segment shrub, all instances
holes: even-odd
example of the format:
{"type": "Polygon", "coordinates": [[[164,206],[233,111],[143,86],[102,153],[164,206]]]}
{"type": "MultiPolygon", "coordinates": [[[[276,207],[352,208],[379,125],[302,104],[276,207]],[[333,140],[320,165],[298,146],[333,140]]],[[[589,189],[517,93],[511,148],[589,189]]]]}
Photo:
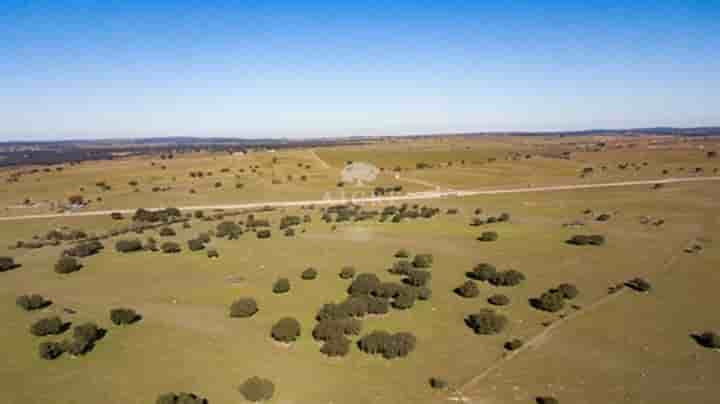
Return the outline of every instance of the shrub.
{"type": "Polygon", "coordinates": [[[432,388],[435,389],[443,389],[447,388],[448,384],[446,380],[434,377],[433,377],[429,379],[429,383],[432,388]]]}
{"type": "Polygon", "coordinates": [[[417,297],[416,292],[410,288],[406,287],[401,289],[399,293],[392,302],[392,306],[397,309],[403,310],[411,308],[414,304],[417,297]]]}
{"type": "Polygon", "coordinates": [[[343,336],[339,336],[326,340],[322,346],[320,352],[330,357],[344,356],[348,354],[350,350],[350,340],[343,336]]]}
{"type": "Polygon", "coordinates": [[[159,235],[165,237],[171,236],[175,236],[176,234],[175,230],[174,230],[170,227],[164,227],[159,231],[159,235]]]}
{"type": "Polygon", "coordinates": [[[578,245],[578,246],[589,245],[599,246],[605,244],[605,237],[601,235],[576,235],[567,240],[567,244],[578,245]]]}
{"type": "Polygon", "coordinates": [[[188,247],[190,251],[197,251],[201,250],[205,248],[204,244],[201,240],[197,239],[190,239],[192,240],[188,240],[188,247]]]}
{"type": "Polygon", "coordinates": [[[211,241],[210,236],[208,233],[200,233],[197,237],[197,239],[204,243],[208,243],[211,241]]]}
{"type": "Polygon", "coordinates": [[[531,305],[536,308],[545,311],[552,312],[556,312],[564,308],[565,304],[563,296],[561,293],[554,291],[547,291],[542,294],[539,298],[531,299],[531,305]]]}
{"type": "Polygon", "coordinates": [[[498,238],[498,233],[494,231],[487,231],[482,233],[478,239],[480,241],[487,241],[485,242],[492,241],[496,241],[498,238]]]}
{"type": "Polygon", "coordinates": [[[284,231],[284,235],[287,237],[294,237],[295,235],[295,230],[292,228],[288,228],[284,231]]]}
{"type": "Polygon", "coordinates": [[[515,286],[521,283],[525,278],[524,274],[518,271],[510,269],[510,270],[498,272],[488,280],[493,286],[515,286]]]}
{"type": "Polygon", "coordinates": [[[406,249],[399,249],[394,255],[394,257],[399,258],[407,258],[411,255],[410,254],[406,249]]]}
{"type": "Polygon", "coordinates": [[[30,330],[31,334],[38,336],[42,336],[60,334],[64,329],[64,325],[62,321],[58,316],[52,316],[54,317],[43,318],[37,321],[31,325],[30,330]]]}
{"type": "Polygon", "coordinates": [[[62,347],[64,351],[74,356],[78,356],[83,355],[90,351],[93,345],[92,343],[84,339],[75,338],[71,340],[64,340],[62,343],[62,347]]]}
{"type": "Polygon", "coordinates": [[[238,388],[240,392],[246,400],[253,402],[266,401],[271,399],[275,390],[274,384],[270,380],[264,379],[255,376],[248,379],[238,388]]]}
{"type": "Polygon", "coordinates": [[[132,239],[128,240],[120,240],[116,242],[115,247],[118,252],[125,253],[131,252],[138,251],[142,250],[143,248],[142,244],[139,239],[132,239]]]}
{"type": "Polygon", "coordinates": [[[487,335],[500,333],[505,327],[507,323],[507,318],[501,314],[497,314],[495,311],[488,309],[483,309],[477,313],[469,315],[466,320],[467,325],[474,330],[475,333],[481,335],[487,335]]]}
{"type": "Polygon", "coordinates": [[[579,292],[576,286],[572,284],[564,283],[560,285],[559,285],[556,290],[562,295],[564,299],[572,300],[573,299],[579,295],[579,292]]]}
{"type": "Polygon", "coordinates": [[[311,280],[316,279],[316,278],[318,274],[317,270],[313,268],[309,268],[305,270],[301,273],[301,278],[305,280],[311,280]]]}
{"type": "Polygon", "coordinates": [[[116,325],[126,325],[131,324],[139,320],[140,316],[132,309],[122,308],[119,308],[110,310],[110,318],[112,322],[116,325]]]}
{"type": "Polygon", "coordinates": [[[97,254],[101,250],[105,247],[99,241],[95,240],[95,241],[86,242],[64,251],[64,255],[75,257],[81,257],[81,258],[97,254]]]}
{"type": "Polygon", "coordinates": [[[388,271],[393,274],[402,275],[408,275],[413,268],[413,264],[410,262],[405,260],[401,260],[394,263],[393,265],[388,271]]]}
{"type": "Polygon", "coordinates": [[[420,300],[428,300],[432,297],[432,292],[430,288],[422,286],[424,287],[421,287],[417,288],[417,298],[420,300]]]}
{"type": "Polygon", "coordinates": [[[649,292],[652,288],[649,282],[642,278],[637,277],[626,282],[625,285],[629,287],[634,290],[641,292],[649,292]]]}
{"type": "Polygon", "coordinates": [[[406,356],[415,349],[416,343],[416,338],[412,334],[404,332],[393,334],[383,331],[374,331],[361,338],[358,342],[358,347],[364,352],[371,354],[380,354],[386,359],[391,359],[406,356]]]}
{"type": "Polygon", "coordinates": [[[216,237],[229,237],[236,238],[242,234],[242,228],[236,223],[229,221],[224,221],[216,226],[216,237]]]}
{"type": "Polygon", "coordinates": [[[375,274],[367,273],[361,273],[354,279],[348,289],[348,293],[352,295],[368,295],[379,287],[380,287],[381,283],[379,279],[375,274]]]}
{"type": "Polygon", "coordinates": [[[219,254],[217,250],[215,249],[208,249],[207,252],[207,257],[210,258],[218,258],[219,256],[219,254]]]}
{"type": "Polygon", "coordinates": [[[476,283],[472,281],[467,281],[455,289],[455,293],[462,297],[469,298],[476,298],[479,294],[479,290],[476,283]]]}
{"type": "Polygon", "coordinates": [[[38,348],[38,352],[40,357],[47,360],[51,360],[55,359],[63,353],[63,348],[61,344],[57,342],[42,342],[38,348]]]}
{"type": "Polygon", "coordinates": [[[429,271],[421,270],[414,270],[409,271],[407,278],[404,279],[405,283],[414,286],[419,287],[424,286],[428,283],[431,278],[431,274],[429,271]]]}
{"type": "Polygon", "coordinates": [[[101,338],[103,334],[103,330],[100,329],[96,324],[91,322],[88,322],[83,324],[75,326],[73,330],[73,336],[75,340],[80,341],[85,341],[90,344],[92,344],[101,338]]]}
{"type": "Polygon", "coordinates": [[[273,288],[273,293],[279,294],[283,293],[287,293],[290,289],[290,284],[288,279],[286,278],[280,278],[274,283],[273,288]]]}
{"type": "Polygon", "coordinates": [[[256,236],[257,234],[257,238],[262,239],[270,238],[271,237],[271,233],[270,230],[266,229],[261,230],[257,231],[256,236]]]}
{"type": "Polygon", "coordinates": [[[13,258],[10,257],[0,256],[0,272],[4,272],[15,268],[18,266],[15,262],[13,258]]]}
{"type": "Polygon", "coordinates": [[[168,393],[160,395],[156,401],[156,404],[207,404],[208,400],[200,397],[192,393],[181,392],[177,394],[175,393],[168,393]]]}
{"type": "Polygon", "coordinates": [[[256,301],[251,298],[240,298],[232,303],[230,309],[230,317],[237,317],[244,318],[253,316],[258,311],[258,307],[256,301]]]}
{"type": "Polygon", "coordinates": [[[397,296],[402,290],[404,286],[398,283],[392,282],[383,282],[372,292],[374,296],[386,299],[393,298],[397,296]]]}
{"type": "Polygon", "coordinates": [[[54,269],[56,273],[66,274],[77,271],[81,268],[81,264],[73,257],[61,257],[55,265],[54,269]]]}
{"type": "Polygon", "coordinates": [[[300,323],[295,319],[290,317],[286,317],[281,319],[273,326],[271,330],[271,334],[272,338],[280,342],[287,343],[295,341],[301,334],[301,330],[300,323]]]}
{"type": "Polygon", "coordinates": [[[430,254],[417,254],[414,258],[412,264],[414,267],[419,268],[427,268],[432,266],[434,260],[432,255],[430,254]]]}
{"type": "Polygon", "coordinates": [[[509,304],[510,303],[510,299],[505,295],[501,294],[495,294],[497,295],[493,295],[488,298],[488,302],[491,304],[499,306],[504,306],[509,304]]]}
{"type": "Polygon", "coordinates": [[[356,271],[354,267],[348,266],[346,266],[341,269],[339,276],[343,279],[352,279],[355,275],[356,271]]]}
{"type": "Polygon", "coordinates": [[[474,279],[480,281],[488,281],[494,277],[497,272],[496,268],[492,264],[486,263],[480,263],[474,267],[472,271],[466,274],[469,278],[474,279]]]}
{"type": "Polygon", "coordinates": [[[523,341],[519,339],[515,338],[505,343],[504,346],[505,349],[511,351],[518,349],[524,345],[523,341]]]}
{"type": "Polygon", "coordinates": [[[720,348],[720,335],[713,332],[704,332],[704,333],[694,336],[695,340],[702,346],[707,348],[716,349],[720,348]]]}
{"type": "Polygon", "coordinates": [[[608,214],[601,214],[595,219],[598,221],[607,221],[611,219],[611,216],[608,214]]]}
{"type": "Polygon", "coordinates": [[[40,295],[36,294],[26,295],[19,296],[16,300],[16,304],[20,307],[27,311],[35,310],[43,308],[48,306],[52,303],[50,301],[46,300],[40,295]]]}
{"type": "Polygon", "coordinates": [[[545,397],[537,397],[536,399],[536,403],[539,404],[559,404],[559,401],[553,397],[543,396],[545,397]]]}
{"type": "Polygon", "coordinates": [[[175,242],[166,242],[161,245],[161,249],[163,253],[167,253],[170,254],[174,253],[178,253],[182,250],[179,244],[175,242]]]}
{"type": "Polygon", "coordinates": [[[506,222],[510,220],[510,215],[507,213],[502,213],[498,218],[497,220],[500,222],[506,222]]]}

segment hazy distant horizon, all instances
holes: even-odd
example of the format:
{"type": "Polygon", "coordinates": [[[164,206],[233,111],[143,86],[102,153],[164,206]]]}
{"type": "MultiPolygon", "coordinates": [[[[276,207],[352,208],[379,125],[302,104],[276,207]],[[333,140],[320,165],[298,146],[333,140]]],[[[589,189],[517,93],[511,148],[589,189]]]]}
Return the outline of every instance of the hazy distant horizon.
{"type": "Polygon", "coordinates": [[[62,0],[45,4],[8,0],[0,17],[0,141],[27,141],[185,136],[198,137],[289,138],[404,135],[467,132],[568,131],[666,126],[677,127],[714,126],[720,119],[720,2],[638,1],[623,5],[606,0],[588,4],[569,1],[527,2],[377,2],[275,1],[258,3],[218,2],[199,3],[126,1],[118,3],[62,0]]]}

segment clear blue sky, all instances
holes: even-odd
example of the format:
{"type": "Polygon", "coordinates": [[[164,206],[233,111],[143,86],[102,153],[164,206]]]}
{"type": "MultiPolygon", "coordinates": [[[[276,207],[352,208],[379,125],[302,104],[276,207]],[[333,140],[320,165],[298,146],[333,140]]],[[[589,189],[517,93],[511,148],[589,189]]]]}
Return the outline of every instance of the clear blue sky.
{"type": "Polygon", "coordinates": [[[651,126],[691,126],[720,125],[720,1],[410,1],[362,2],[320,1],[137,1],[133,0],[65,1],[3,1],[0,13],[0,140],[191,135],[199,136],[284,137],[397,134],[460,131],[524,130],[557,130],[651,126]]]}

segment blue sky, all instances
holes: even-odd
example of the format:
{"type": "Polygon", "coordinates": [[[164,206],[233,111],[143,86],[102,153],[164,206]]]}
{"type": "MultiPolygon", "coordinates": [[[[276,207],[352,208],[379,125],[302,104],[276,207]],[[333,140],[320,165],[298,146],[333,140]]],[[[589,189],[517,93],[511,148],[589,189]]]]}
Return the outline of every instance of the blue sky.
{"type": "Polygon", "coordinates": [[[0,140],[190,135],[194,136],[287,137],[405,134],[440,132],[517,130],[563,130],[652,126],[720,126],[720,1],[609,1],[389,1],[385,2],[275,1],[25,1],[5,0],[0,11],[0,140]]]}

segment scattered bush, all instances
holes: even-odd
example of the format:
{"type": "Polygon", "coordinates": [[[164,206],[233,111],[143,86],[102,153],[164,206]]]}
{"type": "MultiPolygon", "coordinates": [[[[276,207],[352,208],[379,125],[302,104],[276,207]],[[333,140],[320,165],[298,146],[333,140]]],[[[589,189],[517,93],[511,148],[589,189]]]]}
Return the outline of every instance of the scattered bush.
{"type": "Polygon", "coordinates": [[[175,242],[166,242],[161,245],[161,249],[163,253],[171,254],[174,253],[178,253],[182,250],[179,244],[175,242]]]}
{"type": "Polygon", "coordinates": [[[380,280],[375,274],[367,273],[362,273],[357,276],[352,282],[348,289],[348,293],[355,296],[360,295],[368,295],[377,289],[381,284],[380,280]]]}
{"type": "Polygon", "coordinates": [[[235,317],[244,318],[253,316],[258,311],[258,307],[256,301],[251,298],[242,298],[235,301],[231,304],[230,311],[230,317],[235,317]]]}
{"type": "Polygon", "coordinates": [[[404,282],[410,285],[417,287],[425,286],[431,278],[431,274],[429,271],[412,269],[404,280],[404,282]]]}
{"type": "Polygon", "coordinates": [[[414,304],[417,297],[417,292],[411,288],[405,287],[400,290],[398,294],[392,302],[392,306],[397,309],[403,310],[411,308],[414,304]]]}
{"type": "Polygon", "coordinates": [[[273,293],[279,294],[283,293],[287,293],[290,289],[290,284],[288,279],[286,278],[280,278],[274,283],[273,288],[273,293]]]}
{"type": "Polygon", "coordinates": [[[693,336],[697,343],[704,347],[714,349],[720,349],[720,335],[713,332],[705,332],[698,335],[693,336]]]}
{"type": "Polygon", "coordinates": [[[229,221],[224,221],[216,226],[216,236],[221,238],[225,237],[232,238],[238,238],[242,234],[242,230],[241,226],[236,223],[229,221]]]}
{"type": "Polygon", "coordinates": [[[175,236],[176,234],[175,230],[170,227],[164,227],[159,231],[159,235],[164,237],[175,236]]]}
{"type": "Polygon", "coordinates": [[[415,268],[427,268],[432,266],[434,260],[432,255],[430,254],[417,254],[414,258],[412,264],[415,268]]]}
{"type": "Polygon", "coordinates": [[[492,241],[496,241],[498,238],[498,233],[494,231],[487,231],[482,233],[478,239],[480,241],[485,241],[487,242],[492,241]]]}
{"type": "Polygon", "coordinates": [[[15,262],[13,258],[10,257],[0,256],[0,272],[4,272],[15,268],[18,266],[15,262]]]}
{"type": "Polygon", "coordinates": [[[219,254],[217,250],[215,249],[208,249],[207,252],[207,257],[210,258],[218,258],[219,256],[219,254]]]}
{"type": "Polygon", "coordinates": [[[562,295],[564,299],[572,300],[572,299],[576,298],[579,294],[579,292],[576,286],[572,284],[564,283],[560,285],[559,285],[556,290],[562,295]]]}
{"type": "Polygon", "coordinates": [[[534,307],[541,310],[551,312],[555,312],[559,311],[563,309],[565,305],[564,297],[560,292],[554,291],[546,291],[538,298],[531,299],[530,303],[534,307]]]}
{"type": "Polygon", "coordinates": [[[30,330],[31,334],[38,336],[42,336],[59,334],[64,331],[64,325],[61,319],[56,316],[52,316],[54,317],[43,318],[37,321],[31,325],[30,330]]]}
{"type": "Polygon", "coordinates": [[[343,279],[352,279],[355,275],[356,271],[354,267],[348,266],[346,266],[341,269],[339,276],[343,279]]]}
{"type": "Polygon", "coordinates": [[[394,263],[393,265],[388,271],[393,274],[402,275],[408,275],[410,271],[414,268],[412,263],[405,260],[401,260],[394,263]]]}
{"type": "Polygon", "coordinates": [[[524,274],[518,271],[510,269],[505,271],[497,272],[489,279],[489,283],[495,286],[515,286],[521,283],[525,278],[524,274]]]}
{"type": "Polygon", "coordinates": [[[197,239],[190,239],[192,240],[188,240],[188,247],[190,251],[196,251],[203,250],[205,247],[204,243],[201,240],[197,239]]]}
{"type": "Polygon", "coordinates": [[[516,338],[506,342],[504,345],[505,350],[513,351],[523,346],[524,344],[522,340],[516,338]]]}
{"type": "Polygon", "coordinates": [[[601,221],[602,222],[607,221],[611,219],[611,216],[608,214],[600,214],[596,219],[597,221],[601,221]]]}
{"type": "Polygon", "coordinates": [[[260,378],[256,376],[246,380],[239,388],[240,392],[246,400],[253,402],[266,401],[271,399],[275,390],[274,384],[269,380],[260,378]]]}
{"type": "Polygon", "coordinates": [[[104,247],[99,241],[95,240],[96,241],[91,241],[80,244],[63,252],[64,255],[83,258],[89,256],[94,255],[100,252],[104,247]]]}
{"type": "Polygon", "coordinates": [[[344,356],[348,354],[350,350],[350,340],[343,336],[339,336],[326,340],[322,346],[320,352],[330,357],[344,356]]]}
{"type": "Polygon", "coordinates": [[[479,294],[479,290],[476,283],[472,281],[467,281],[455,289],[455,293],[462,297],[469,298],[476,298],[479,294]]]}
{"type": "Polygon", "coordinates": [[[429,383],[432,388],[435,389],[443,389],[447,388],[448,384],[446,380],[433,377],[429,379],[429,383]]]}
{"type": "Polygon", "coordinates": [[[474,279],[480,281],[488,281],[496,276],[497,272],[496,268],[492,264],[486,263],[480,263],[474,267],[472,271],[466,274],[469,278],[474,279]]]}
{"type": "Polygon", "coordinates": [[[602,235],[576,235],[572,237],[566,242],[569,244],[581,246],[588,245],[600,246],[605,244],[605,237],[602,235]]]}
{"type": "Polygon", "coordinates": [[[393,334],[383,331],[374,331],[359,339],[358,344],[359,349],[369,354],[380,354],[386,359],[391,359],[406,356],[415,349],[416,343],[416,339],[414,335],[404,332],[393,334]]]}
{"type": "Polygon", "coordinates": [[[257,231],[256,236],[257,234],[257,238],[262,239],[270,238],[271,237],[271,233],[270,230],[266,229],[261,230],[257,231]]]}
{"type": "Polygon", "coordinates": [[[477,313],[469,315],[466,319],[466,324],[473,329],[476,334],[487,335],[500,333],[505,327],[507,323],[507,318],[501,314],[497,314],[495,311],[488,309],[483,309],[477,313]]]}
{"type": "Polygon", "coordinates": [[[181,392],[177,394],[175,393],[168,393],[160,395],[156,401],[156,404],[208,404],[208,400],[200,397],[192,393],[181,392]]]}
{"type": "Polygon", "coordinates": [[[119,308],[110,310],[110,318],[112,322],[116,325],[128,325],[133,323],[139,320],[140,316],[132,309],[122,308],[119,308]]]}
{"type": "Polygon", "coordinates": [[[501,294],[497,294],[489,297],[488,300],[489,303],[498,306],[504,306],[509,304],[510,303],[510,299],[505,295],[501,294]]]}
{"type": "Polygon", "coordinates": [[[61,257],[55,265],[54,269],[56,273],[65,274],[71,273],[77,271],[81,268],[81,264],[73,257],[61,257]]]}
{"type": "Polygon", "coordinates": [[[399,258],[408,258],[410,255],[409,251],[408,251],[405,249],[399,249],[394,255],[394,257],[399,258]]]}
{"type": "Polygon", "coordinates": [[[85,341],[90,344],[92,344],[101,338],[103,334],[103,330],[99,328],[96,324],[91,322],[88,322],[83,324],[75,326],[73,330],[73,336],[75,340],[80,341],[85,341]]]}
{"type": "Polygon", "coordinates": [[[424,287],[421,287],[417,288],[417,298],[420,300],[428,300],[432,297],[432,292],[430,288],[422,286],[424,287]]]}
{"type": "Polygon", "coordinates": [[[40,309],[48,306],[52,303],[50,301],[46,300],[40,295],[36,294],[26,295],[19,296],[16,300],[16,304],[20,307],[27,311],[30,311],[40,309]]]}
{"type": "Polygon", "coordinates": [[[304,280],[315,280],[318,274],[317,270],[313,268],[308,268],[302,272],[301,277],[304,280]]]}
{"type": "Polygon", "coordinates": [[[638,277],[630,280],[625,283],[626,286],[630,287],[630,288],[639,292],[649,292],[652,288],[649,282],[642,278],[638,277]]]}
{"type": "Polygon", "coordinates": [[[272,327],[271,334],[272,338],[279,342],[288,343],[295,341],[301,334],[301,330],[300,323],[295,319],[290,317],[286,317],[281,319],[272,327]]]}
{"type": "Polygon", "coordinates": [[[116,242],[115,247],[118,252],[125,253],[137,251],[141,251],[143,248],[141,241],[138,239],[131,239],[129,240],[120,240],[116,242]]]}
{"type": "Polygon", "coordinates": [[[536,399],[536,403],[539,404],[559,404],[559,401],[553,397],[549,397],[545,396],[546,397],[537,397],[536,399]]]}
{"type": "Polygon", "coordinates": [[[57,342],[43,342],[39,345],[38,350],[39,355],[42,359],[51,360],[55,359],[63,353],[63,348],[61,344],[57,342]]]}

